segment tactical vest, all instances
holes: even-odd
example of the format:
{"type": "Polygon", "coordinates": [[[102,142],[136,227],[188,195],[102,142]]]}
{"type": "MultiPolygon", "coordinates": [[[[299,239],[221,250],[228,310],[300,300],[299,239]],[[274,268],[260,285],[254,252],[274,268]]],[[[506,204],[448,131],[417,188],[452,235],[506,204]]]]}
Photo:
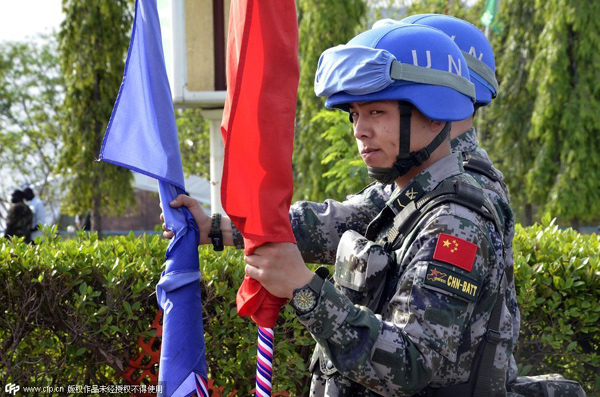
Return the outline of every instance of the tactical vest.
{"type": "MultiPolygon", "coordinates": [[[[404,189],[405,192],[414,192],[409,195],[405,194],[387,205],[382,212],[369,226],[365,235],[370,240],[377,238],[382,227],[393,218],[393,225],[384,236],[379,236],[377,242],[390,254],[401,247],[407,238],[423,218],[437,207],[450,203],[454,203],[473,211],[494,224],[497,232],[501,235],[503,228],[495,208],[485,194],[482,188],[460,181],[450,179],[443,182],[433,191],[425,193],[418,183],[413,182],[404,189]]],[[[480,396],[489,397],[491,388],[491,380],[495,376],[493,363],[497,347],[501,341],[500,334],[501,313],[504,302],[504,280],[502,280],[494,307],[491,313],[486,336],[479,346],[478,354],[473,364],[469,381],[463,384],[442,388],[436,388],[428,387],[418,394],[426,396],[480,396]]],[[[393,294],[399,277],[396,261],[392,261],[392,265],[386,278],[386,284],[376,312],[380,313],[393,294]]],[[[471,166],[481,168],[485,167],[484,162],[474,162],[471,166]]],[[[492,173],[491,165],[487,169],[492,173]]]]}

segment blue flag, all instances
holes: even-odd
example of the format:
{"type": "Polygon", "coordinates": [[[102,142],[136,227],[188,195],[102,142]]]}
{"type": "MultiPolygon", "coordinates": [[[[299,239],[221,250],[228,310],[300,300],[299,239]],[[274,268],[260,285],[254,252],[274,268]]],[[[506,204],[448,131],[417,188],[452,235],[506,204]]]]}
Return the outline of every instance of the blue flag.
{"type": "Polygon", "coordinates": [[[162,388],[162,396],[187,396],[195,392],[198,396],[208,396],[204,335],[203,330],[198,251],[199,229],[189,211],[184,208],[172,209],[168,203],[185,189],[173,105],[164,60],[156,0],[137,0],[133,26],[123,80],[105,135],[99,158],[104,161],[128,168],[158,179],[160,197],[166,224],[175,234],[167,249],[165,269],[156,288],[158,301],[163,310],[163,332],[159,373],[159,384],[162,388]]]}

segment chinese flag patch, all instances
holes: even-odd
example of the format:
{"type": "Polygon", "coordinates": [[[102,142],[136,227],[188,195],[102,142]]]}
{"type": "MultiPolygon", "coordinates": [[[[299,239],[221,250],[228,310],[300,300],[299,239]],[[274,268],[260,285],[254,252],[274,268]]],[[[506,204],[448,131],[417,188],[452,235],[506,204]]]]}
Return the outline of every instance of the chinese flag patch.
{"type": "Polygon", "coordinates": [[[437,244],[432,259],[451,264],[470,272],[472,269],[477,250],[477,245],[460,238],[448,234],[440,233],[438,237],[437,244]]]}

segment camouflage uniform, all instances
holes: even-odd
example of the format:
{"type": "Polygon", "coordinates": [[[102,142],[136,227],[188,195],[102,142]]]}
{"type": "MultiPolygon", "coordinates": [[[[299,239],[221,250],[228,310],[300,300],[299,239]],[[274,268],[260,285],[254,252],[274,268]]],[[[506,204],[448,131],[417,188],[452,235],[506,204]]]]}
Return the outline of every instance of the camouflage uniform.
{"type": "MultiPolygon", "coordinates": [[[[504,182],[502,173],[492,166],[492,172],[496,175],[499,180],[495,181],[483,174],[472,170],[466,170],[482,187],[494,205],[501,219],[503,226],[504,258],[508,284],[508,288],[505,292],[505,296],[513,321],[513,345],[516,347],[520,329],[520,313],[518,305],[515,285],[513,259],[513,242],[515,230],[515,222],[513,213],[510,206],[509,194],[508,189],[504,182]]],[[[480,159],[490,164],[492,163],[486,151],[478,146],[477,135],[475,128],[471,128],[466,132],[455,138],[451,142],[453,151],[460,152],[471,155],[474,159],[480,159]]],[[[517,375],[517,367],[513,357],[511,355],[511,363],[508,376],[509,382],[513,381],[517,375]]]]}
{"type": "MultiPolygon", "coordinates": [[[[296,202],[291,207],[289,213],[291,225],[300,251],[305,262],[321,264],[333,264],[340,238],[345,231],[352,230],[364,234],[369,223],[385,206],[394,189],[394,185],[385,185],[378,182],[374,182],[355,195],[351,195],[344,201],[326,200],[322,203],[303,201],[296,202]]],[[[243,237],[237,228],[232,224],[234,246],[239,249],[244,248],[243,237]]]]}
{"type": "MultiPolygon", "coordinates": [[[[299,248],[305,261],[313,263],[333,263],[341,236],[348,230],[352,230],[358,234],[364,235],[367,225],[383,207],[392,194],[392,185],[385,185],[375,182],[356,195],[350,196],[343,203],[328,200],[323,203],[303,202],[295,203],[290,210],[290,218],[299,248]]],[[[493,170],[501,180],[497,182],[477,172],[467,171],[482,187],[495,206],[504,226],[503,235],[504,248],[503,257],[507,280],[505,297],[512,322],[512,341],[507,348],[510,353],[516,344],[520,327],[520,318],[514,284],[512,252],[512,242],[514,235],[514,218],[508,202],[508,192],[502,180],[502,174],[494,168],[493,170]]],[[[452,140],[453,151],[464,151],[490,162],[486,152],[478,147],[475,129],[472,129],[452,140]]],[[[511,354],[508,379],[513,380],[516,376],[516,364],[511,354]]],[[[233,236],[237,247],[243,247],[243,240],[236,230],[233,236]]],[[[347,379],[339,378],[338,382],[348,382],[347,379]]],[[[349,291],[344,291],[350,295],[349,291]]]]}
{"type": "Polygon", "coordinates": [[[511,397],[521,396],[536,397],[585,397],[586,393],[578,382],[564,379],[564,377],[558,374],[543,375],[523,377],[519,377],[518,381],[511,385],[513,393],[507,394],[511,397]]]}
{"type": "MultiPolygon", "coordinates": [[[[445,204],[439,206],[420,221],[401,248],[389,253],[380,245],[363,237],[362,230],[347,230],[339,240],[334,277],[337,289],[330,282],[325,282],[317,308],[307,315],[299,317],[319,344],[312,363],[316,368],[311,388],[311,395],[369,395],[373,392],[384,395],[413,395],[427,386],[443,387],[468,381],[472,362],[482,339],[501,283],[505,283],[502,242],[493,225],[476,213],[455,204],[445,204]],[[478,246],[473,268],[470,272],[449,264],[432,260],[439,233],[457,236],[478,246]],[[433,285],[431,275],[441,277],[453,276],[470,283],[472,295],[433,285]],[[395,275],[398,280],[391,297],[381,302],[384,280],[395,275]]],[[[460,159],[455,153],[437,162],[414,178],[427,193],[444,180],[459,180],[476,186],[475,180],[463,172],[460,159]]],[[[501,347],[494,365],[499,374],[505,374],[512,341],[512,320],[505,306],[502,310],[501,347]]],[[[505,380],[503,375],[499,375],[492,394],[503,394],[505,380]]],[[[395,200],[408,191],[395,190],[390,200],[395,200]]],[[[385,235],[389,224],[378,232],[378,236],[385,235]]]]}
{"type": "Polygon", "coordinates": [[[33,214],[29,207],[23,202],[13,203],[8,212],[5,233],[5,237],[15,236],[24,237],[26,242],[31,242],[31,227],[33,216],[33,214]]]}

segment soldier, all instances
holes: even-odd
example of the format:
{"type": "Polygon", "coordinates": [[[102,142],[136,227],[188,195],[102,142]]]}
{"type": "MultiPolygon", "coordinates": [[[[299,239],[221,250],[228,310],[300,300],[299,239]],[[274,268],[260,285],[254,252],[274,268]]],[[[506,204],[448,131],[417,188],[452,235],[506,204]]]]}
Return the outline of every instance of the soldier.
{"type": "MultiPolygon", "coordinates": [[[[499,292],[506,289],[502,243],[492,205],[472,178],[462,170],[462,158],[452,153],[449,138],[450,122],[465,119],[473,113],[474,88],[469,78],[464,57],[449,37],[435,29],[414,25],[395,25],[371,30],[358,36],[346,45],[327,50],[321,57],[315,85],[318,94],[327,97],[326,106],[340,108],[350,113],[360,151],[371,176],[386,185],[397,185],[380,214],[373,219],[389,186],[375,185],[360,195],[361,199],[342,208],[350,208],[348,224],[325,222],[319,235],[303,238],[303,224],[311,234],[328,214],[339,222],[338,205],[296,204],[290,212],[298,244],[266,244],[247,257],[246,272],[276,296],[287,297],[317,342],[317,349],[310,367],[314,370],[311,395],[411,395],[415,393],[471,395],[475,392],[496,395],[504,394],[505,377],[512,338],[512,325],[509,312],[499,292]],[[334,285],[325,279],[321,270],[315,275],[304,265],[304,260],[328,259],[336,245],[334,285]],[[491,354],[495,359],[485,375],[481,376],[475,357],[491,354]],[[373,209],[366,211],[365,200],[373,203],[373,209]],[[316,208],[322,217],[314,217],[311,208],[316,208]],[[486,380],[476,385],[478,378],[486,380]]],[[[180,196],[174,206],[188,205],[198,220],[201,230],[207,230],[211,218],[201,216],[199,208],[180,196]]],[[[224,222],[224,243],[234,244],[231,227],[224,222]]]]}
{"type": "MultiPolygon", "coordinates": [[[[510,204],[508,189],[504,182],[502,173],[494,167],[486,151],[478,146],[477,132],[473,125],[474,114],[464,120],[453,123],[450,133],[451,137],[452,151],[462,152],[465,171],[471,175],[482,187],[495,206],[500,218],[503,234],[505,269],[507,275],[508,285],[505,295],[513,322],[513,348],[516,346],[520,328],[520,315],[515,287],[512,249],[513,243],[515,222],[514,217],[510,204]]],[[[435,14],[421,14],[411,16],[400,21],[400,23],[420,24],[429,26],[439,29],[451,37],[461,50],[468,65],[470,78],[476,89],[475,111],[479,108],[489,105],[497,95],[498,85],[495,75],[495,58],[491,45],[483,33],[473,24],[451,16],[435,14]]],[[[517,373],[517,367],[512,355],[509,370],[509,383],[515,380],[517,373]]]]}
{"type": "MultiPolygon", "coordinates": [[[[299,248],[305,258],[311,255],[307,261],[315,263],[331,263],[339,238],[344,231],[351,229],[364,233],[359,225],[366,225],[365,221],[375,211],[381,210],[392,193],[390,186],[376,182],[341,203],[329,200],[321,205],[309,202],[298,202],[290,209],[290,217],[299,248]],[[315,252],[312,242],[315,238],[328,242],[315,252]],[[328,232],[328,228],[333,228],[335,233],[328,232]]],[[[505,296],[513,319],[513,349],[516,345],[520,328],[520,316],[515,288],[512,247],[514,235],[514,216],[510,206],[508,189],[504,182],[502,173],[493,166],[486,151],[478,145],[477,132],[473,125],[474,112],[464,120],[453,123],[450,131],[452,150],[462,153],[464,170],[472,176],[482,187],[495,206],[502,225],[505,267],[507,274],[508,286],[505,296]]],[[[475,109],[489,105],[497,94],[498,84],[495,77],[495,59],[490,43],[482,32],[470,23],[454,17],[436,14],[420,14],[403,19],[400,23],[420,24],[434,27],[449,35],[461,50],[469,68],[470,79],[476,87],[475,109]]],[[[509,381],[514,381],[516,374],[516,363],[511,355],[509,381]]],[[[375,22],[375,28],[399,22],[388,19],[375,22]]],[[[240,233],[234,235],[236,246],[243,247],[243,240],[240,233]]]]}

